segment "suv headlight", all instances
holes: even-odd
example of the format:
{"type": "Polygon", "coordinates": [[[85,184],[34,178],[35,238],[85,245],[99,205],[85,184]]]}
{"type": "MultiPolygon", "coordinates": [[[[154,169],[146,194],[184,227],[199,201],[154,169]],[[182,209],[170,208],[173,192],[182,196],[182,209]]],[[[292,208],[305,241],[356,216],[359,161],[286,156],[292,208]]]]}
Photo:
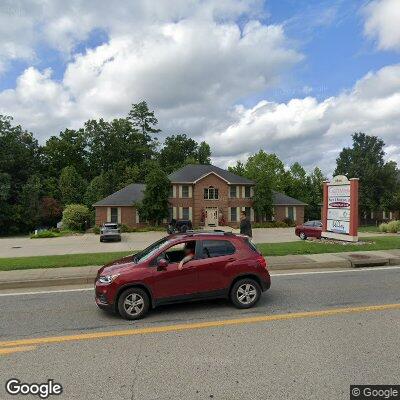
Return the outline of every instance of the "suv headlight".
{"type": "Polygon", "coordinates": [[[119,275],[120,274],[114,274],[116,275],[112,275],[100,276],[99,278],[99,282],[105,284],[109,284],[113,282],[119,275]]]}

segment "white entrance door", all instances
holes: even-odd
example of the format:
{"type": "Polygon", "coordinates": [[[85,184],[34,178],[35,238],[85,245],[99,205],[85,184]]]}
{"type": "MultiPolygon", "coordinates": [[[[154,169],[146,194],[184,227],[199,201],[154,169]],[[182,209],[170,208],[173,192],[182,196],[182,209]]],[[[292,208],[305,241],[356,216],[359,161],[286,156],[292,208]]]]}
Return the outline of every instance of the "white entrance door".
{"type": "Polygon", "coordinates": [[[205,217],[206,225],[209,226],[217,226],[218,224],[218,208],[206,208],[205,211],[205,217]]]}

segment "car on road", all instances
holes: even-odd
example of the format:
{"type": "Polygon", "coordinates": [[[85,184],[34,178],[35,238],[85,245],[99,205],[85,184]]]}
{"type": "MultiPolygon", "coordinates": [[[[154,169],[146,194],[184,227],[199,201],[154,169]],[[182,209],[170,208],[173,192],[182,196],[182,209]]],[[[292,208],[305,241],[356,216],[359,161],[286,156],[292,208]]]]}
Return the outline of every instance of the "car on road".
{"type": "Polygon", "coordinates": [[[100,242],[111,241],[121,241],[121,232],[118,224],[116,223],[105,223],[101,226],[100,231],[100,242]]]}
{"type": "Polygon", "coordinates": [[[314,220],[312,221],[308,221],[304,223],[301,225],[296,226],[295,230],[295,234],[301,238],[299,239],[305,240],[309,237],[321,238],[322,228],[322,222],[319,220],[314,220]]]}
{"type": "Polygon", "coordinates": [[[258,302],[263,291],[269,289],[271,283],[266,261],[247,236],[219,231],[195,231],[167,236],[155,242],[144,250],[108,264],[99,270],[95,282],[95,300],[98,307],[118,312],[123,318],[132,320],[141,318],[152,308],[164,304],[212,298],[227,298],[238,308],[250,308],[258,302]],[[193,258],[179,269],[179,263],[184,258],[188,248],[193,249],[193,258]]]}

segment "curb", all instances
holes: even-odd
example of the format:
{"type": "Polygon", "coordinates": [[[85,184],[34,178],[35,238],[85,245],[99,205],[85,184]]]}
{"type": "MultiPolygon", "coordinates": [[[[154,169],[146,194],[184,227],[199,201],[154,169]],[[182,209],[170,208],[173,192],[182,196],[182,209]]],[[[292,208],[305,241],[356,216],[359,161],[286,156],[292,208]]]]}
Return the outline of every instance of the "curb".
{"type": "MultiPolygon", "coordinates": [[[[365,259],[354,259],[350,257],[341,260],[320,262],[321,261],[315,261],[291,263],[284,263],[274,262],[268,265],[269,271],[286,270],[309,269],[323,269],[346,268],[352,268],[375,267],[389,265],[391,266],[400,265],[400,258],[396,257],[391,258],[377,257],[365,259]]],[[[44,278],[27,280],[13,280],[0,282],[0,290],[27,288],[33,288],[53,286],[78,285],[85,284],[94,284],[97,271],[86,275],[67,277],[44,278]]]]}

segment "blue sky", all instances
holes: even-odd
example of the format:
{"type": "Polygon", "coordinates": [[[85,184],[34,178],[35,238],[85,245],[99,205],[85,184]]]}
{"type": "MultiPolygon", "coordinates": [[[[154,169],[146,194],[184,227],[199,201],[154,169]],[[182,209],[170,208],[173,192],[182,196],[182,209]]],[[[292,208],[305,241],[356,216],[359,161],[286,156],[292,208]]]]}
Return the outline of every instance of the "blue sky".
{"type": "Polygon", "coordinates": [[[226,166],[261,149],[276,153],[288,165],[297,160],[308,168],[323,164],[331,168],[341,147],[349,144],[352,132],[362,130],[382,137],[387,144],[387,157],[400,162],[400,145],[397,138],[400,127],[400,9],[398,0],[174,0],[156,1],[76,0],[73,4],[55,0],[45,6],[32,1],[17,3],[8,0],[0,10],[0,114],[12,115],[16,122],[31,130],[41,142],[67,128],[78,128],[89,118],[114,118],[126,115],[132,103],[146,99],[159,118],[162,138],[174,133],[184,133],[198,140],[206,140],[212,145],[215,164],[226,166]]]}

